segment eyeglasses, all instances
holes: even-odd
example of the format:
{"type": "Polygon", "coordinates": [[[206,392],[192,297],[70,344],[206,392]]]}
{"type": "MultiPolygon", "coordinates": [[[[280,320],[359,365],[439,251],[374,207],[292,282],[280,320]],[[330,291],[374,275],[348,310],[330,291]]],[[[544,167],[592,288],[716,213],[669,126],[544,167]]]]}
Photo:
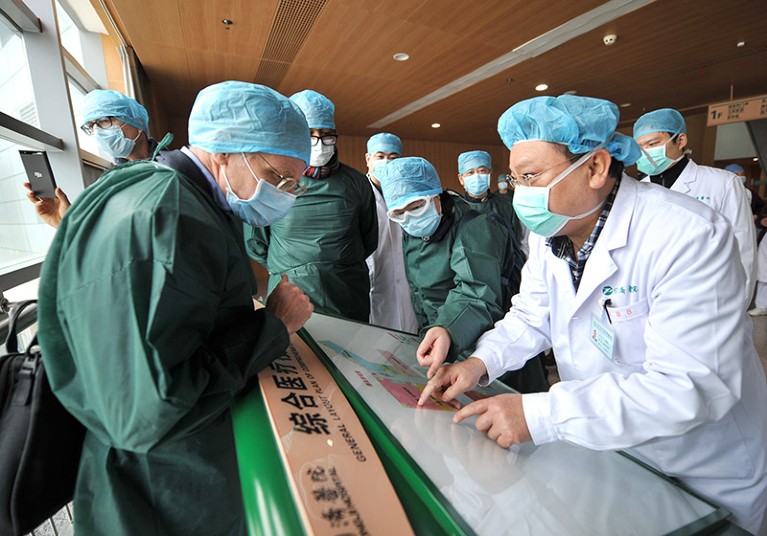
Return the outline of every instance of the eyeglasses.
{"type": "Polygon", "coordinates": [[[338,136],[334,134],[330,135],[317,136],[311,135],[311,146],[317,146],[321,141],[323,145],[328,146],[336,145],[338,136]]]}
{"type": "MultiPolygon", "coordinates": [[[[296,179],[284,176],[276,170],[268,160],[260,153],[256,153],[273,171],[280,179],[280,181],[276,187],[279,190],[297,196],[303,195],[308,189],[299,183],[296,179]]],[[[245,158],[247,164],[247,157],[246,159],[245,158]]]]}
{"type": "Polygon", "coordinates": [[[566,160],[537,173],[525,173],[519,179],[510,174],[507,175],[510,184],[513,189],[519,186],[531,186],[533,182],[541,178],[541,176],[551,170],[561,166],[562,164],[569,163],[583,156],[581,153],[577,155],[574,155],[566,160]]]}
{"type": "Polygon", "coordinates": [[[81,125],[81,129],[88,135],[92,135],[94,132],[94,127],[98,127],[100,129],[105,129],[109,128],[113,126],[122,126],[123,122],[111,116],[103,117],[86,123],[81,125]]]}
{"type": "Polygon", "coordinates": [[[388,211],[387,215],[390,220],[398,223],[402,223],[413,217],[418,217],[426,213],[429,208],[431,200],[431,195],[417,198],[411,200],[408,205],[418,202],[422,203],[410,209],[403,208],[395,209],[388,211]]]}

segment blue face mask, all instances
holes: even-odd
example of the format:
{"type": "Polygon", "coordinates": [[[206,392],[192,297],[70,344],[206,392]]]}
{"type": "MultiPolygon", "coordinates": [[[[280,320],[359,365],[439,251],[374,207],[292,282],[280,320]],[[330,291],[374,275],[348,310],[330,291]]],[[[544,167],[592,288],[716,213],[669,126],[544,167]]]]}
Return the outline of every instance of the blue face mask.
{"type": "Polygon", "coordinates": [[[385,159],[375,160],[373,162],[373,173],[374,177],[379,178],[381,175],[385,166],[389,163],[389,159],[383,158],[385,159]]]}
{"type": "Polygon", "coordinates": [[[592,209],[582,214],[575,216],[560,215],[549,211],[549,195],[552,188],[568,176],[588,159],[594,153],[592,152],[584,155],[560,174],[545,187],[525,186],[515,186],[513,200],[513,207],[523,224],[536,234],[546,237],[554,236],[558,232],[571,220],[580,219],[592,214],[602,207],[600,203],[592,209]]]}
{"type": "Polygon", "coordinates": [[[465,177],[463,179],[466,190],[469,194],[477,197],[481,196],[489,189],[490,181],[490,174],[480,174],[476,173],[465,177]]]}
{"type": "Polygon", "coordinates": [[[441,220],[441,215],[437,213],[436,206],[433,199],[427,201],[426,210],[418,215],[407,215],[405,221],[400,223],[403,230],[410,236],[421,238],[426,238],[431,236],[436,230],[441,220]]]}
{"type": "Polygon", "coordinates": [[[234,194],[228,180],[225,170],[220,168],[227,185],[226,199],[235,215],[249,225],[257,227],[268,226],[285,216],[296,201],[297,196],[281,190],[265,180],[257,178],[244,155],[242,155],[250,172],[257,184],[256,190],[250,198],[245,200],[241,199],[234,194]]]}
{"type": "Polygon", "coordinates": [[[114,158],[127,158],[131,153],[139,136],[141,135],[141,130],[134,139],[127,138],[124,134],[120,126],[114,126],[105,129],[95,128],[94,132],[98,146],[103,151],[114,158]]]}
{"type": "Polygon", "coordinates": [[[679,161],[684,156],[684,152],[678,159],[674,160],[667,157],[666,152],[666,145],[676,138],[678,134],[674,134],[664,143],[658,146],[642,149],[642,154],[637,163],[638,170],[648,175],[657,175],[662,173],[671,167],[675,163],[679,161]]]}

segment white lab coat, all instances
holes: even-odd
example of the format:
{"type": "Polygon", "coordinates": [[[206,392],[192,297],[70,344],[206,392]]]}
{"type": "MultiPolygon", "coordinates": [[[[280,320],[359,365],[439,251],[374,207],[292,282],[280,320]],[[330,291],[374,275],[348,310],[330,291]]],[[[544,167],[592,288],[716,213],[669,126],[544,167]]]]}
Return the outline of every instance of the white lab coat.
{"type": "Polygon", "coordinates": [[[641,183],[624,175],[610,214],[586,264],[577,294],[566,262],[554,255],[541,236],[530,234],[531,256],[524,268],[522,286],[509,313],[480,338],[474,354],[486,364],[490,381],[508,370],[520,369],[524,361],[553,346],[561,380],[547,393],[523,395],[524,414],[535,444],[560,440],[599,450],[625,449],[669,475],[676,476],[707,497],[732,511],[738,524],[758,534],[764,534],[767,499],[767,381],[752,341],[751,324],[740,301],[730,299],[741,292],[745,284],[731,227],[722,216],[686,197],[652,184],[641,183]],[[610,360],[591,340],[593,316],[615,331],[614,356],[610,360]]]}
{"type": "MultiPolygon", "coordinates": [[[[725,216],[732,226],[738,245],[741,262],[746,273],[746,282],[744,300],[746,308],[750,304],[756,282],[756,232],[747,190],[738,176],[726,170],[698,165],[690,159],[685,168],[670,189],[694,197],[725,216]]],[[[642,182],[649,182],[649,177],[645,177],[642,182]]]]}
{"type": "Polygon", "coordinates": [[[410,293],[410,289],[405,272],[402,244],[402,231],[400,225],[389,220],[384,199],[381,193],[368,177],[375,197],[378,226],[378,245],[376,251],[366,259],[370,278],[370,300],[371,306],[370,323],[376,325],[411,333],[418,333],[418,325],[413,308],[410,293]]]}
{"type": "Polygon", "coordinates": [[[763,283],[767,283],[767,234],[762,239],[758,246],[757,251],[757,280],[763,283]]]}

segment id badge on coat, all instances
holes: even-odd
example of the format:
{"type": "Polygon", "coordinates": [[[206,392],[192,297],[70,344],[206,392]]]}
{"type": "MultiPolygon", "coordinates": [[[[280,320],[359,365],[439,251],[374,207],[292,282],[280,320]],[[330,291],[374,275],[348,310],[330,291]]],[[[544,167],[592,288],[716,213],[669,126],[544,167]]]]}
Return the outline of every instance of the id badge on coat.
{"type": "Polygon", "coordinates": [[[613,329],[607,324],[592,314],[591,317],[591,330],[590,337],[591,341],[608,359],[612,361],[614,357],[615,333],[613,329]]]}

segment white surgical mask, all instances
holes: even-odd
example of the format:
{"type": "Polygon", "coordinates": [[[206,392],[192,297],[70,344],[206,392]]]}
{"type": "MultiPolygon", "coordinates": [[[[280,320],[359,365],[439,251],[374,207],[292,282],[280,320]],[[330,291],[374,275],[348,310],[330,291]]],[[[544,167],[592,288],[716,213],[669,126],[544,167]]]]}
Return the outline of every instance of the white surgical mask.
{"type": "Polygon", "coordinates": [[[335,150],[335,145],[326,145],[319,143],[311,147],[310,166],[315,167],[319,167],[323,166],[329,162],[333,155],[335,150]]]}

